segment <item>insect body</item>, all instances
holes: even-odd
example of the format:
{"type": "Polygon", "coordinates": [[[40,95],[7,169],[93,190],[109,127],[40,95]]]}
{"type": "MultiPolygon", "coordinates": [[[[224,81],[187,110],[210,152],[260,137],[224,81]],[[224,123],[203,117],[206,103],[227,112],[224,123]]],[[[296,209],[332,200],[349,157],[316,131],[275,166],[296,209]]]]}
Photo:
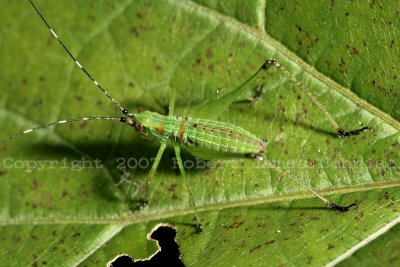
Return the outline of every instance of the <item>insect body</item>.
{"type": "Polygon", "coordinates": [[[130,120],[126,121],[127,124],[135,126],[136,130],[148,136],[148,132],[162,140],[169,140],[179,143],[195,156],[202,159],[210,159],[223,157],[225,158],[230,155],[234,157],[238,155],[241,156],[246,155],[259,154],[264,152],[265,146],[264,141],[242,128],[228,123],[211,120],[199,119],[188,117],[166,116],[154,112],[144,111],[134,115],[136,122],[130,120]]]}
{"type": "MultiPolygon", "coordinates": [[[[278,69],[297,85],[312,101],[325,116],[340,137],[347,137],[358,134],[369,127],[365,127],[356,130],[344,131],[330,114],[302,83],[297,80],[284,68],[274,60],[268,60],[251,76],[241,85],[220,98],[209,101],[205,101],[194,109],[188,116],[174,116],[174,91],[171,92],[168,115],[163,115],[149,111],[144,111],[136,113],[132,113],[125,108],[108,93],[77,60],[71,53],[31,1],[28,0],[46,25],[52,35],[60,44],[70,57],[83,72],[122,113],[123,117],[90,117],[66,119],[28,129],[7,139],[0,144],[4,144],[18,136],[40,129],[55,125],[90,120],[117,120],[132,127],[145,136],[156,136],[160,141],[160,147],[148,176],[148,181],[154,176],[168,142],[172,143],[175,153],[180,172],[184,178],[189,194],[190,203],[194,208],[198,227],[201,231],[201,226],[192,192],[188,184],[187,178],[180,154],[180,148],[183,147],[196,157],[204,159],[242,157],[261,158],[265,148],[264,141],[242,128],[229,123],[218,121],[218,116],[224,111],[246,91],[255,90],[260,92],[267,82],[268,70],[272,67],[278,69]]],[[[346,211],[351,206],[339,206],[325,198],[313,189],[291,175],[287,176],[322,200],[327,205],[337,210],[346,211]]]]}

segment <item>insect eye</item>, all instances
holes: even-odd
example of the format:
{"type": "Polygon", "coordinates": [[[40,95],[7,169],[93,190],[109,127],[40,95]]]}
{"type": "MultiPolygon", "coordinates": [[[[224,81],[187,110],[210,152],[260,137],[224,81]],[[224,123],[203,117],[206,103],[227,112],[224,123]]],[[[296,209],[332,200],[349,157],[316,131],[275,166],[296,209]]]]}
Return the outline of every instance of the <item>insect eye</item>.
{"type": "Polygon", "coordinates": [[[144,131],[144,127],[141,123],[137,122],[134,124],[135,129],[139,132],[143,132],[144,131]]]}

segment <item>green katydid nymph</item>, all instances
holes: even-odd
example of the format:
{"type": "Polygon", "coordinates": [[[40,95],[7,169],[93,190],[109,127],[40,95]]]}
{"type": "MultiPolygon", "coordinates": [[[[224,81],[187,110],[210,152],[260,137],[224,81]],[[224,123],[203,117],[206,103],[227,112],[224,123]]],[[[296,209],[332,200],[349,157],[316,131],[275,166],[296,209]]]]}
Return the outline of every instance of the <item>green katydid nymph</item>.
{"type": "MultiPolygon", "coordinates": [[[[280,64],[274,60],[268,60],[252,75],[238,87],[217,99],[206,101],[194,108],[189,117],[184,115],[176,116],[174,112],[175,95],[172,89],[170,94],[168,115],[164,115],[154,112],[141,110],[136,113],[129,111],[110,95],[79,62],[64,44],[33,3],[29,0],[32,6],[45,24],[50,32],[74,62],[95,85],[122,113],[122,117],[86,117],[61,120],[29,129],[12,136],[0,143],[3,144],[10,141],[16,137],[50,126],[80,121],[99,120],[115,120],[132,127],[142,135],[156,137],[160,142],[160,147],[148,176],[148,181],[154,177],[163,154],[168,144],[171,144],[174,148],[179,169],[185,180],[189,193],[189,200],[195,212],[197,226],[201,231],[201,226],[192,192],[188,184],[187,178],[180,154],[182,147],[197,158],[206,160],[211,159],[236,158],[245,157],[258,160],[263,160],[263,154],[266,148],[265,141],[239,126],[217,120],[219,115],[246,92],[256,89],[261,91],[267,82],[269,68],[275,68],[279,70],[309,97],[316,106],[324,115],[338,135],[342,137],[351,137],[369,128],[365,127],[356,130],[344,131],[331,115],[309,90],[280,64]]],[[[347,211],[352,204],[348,206],[340,206],[322,196],[312,188],[292,176],[288,175],[289,178],[299,184],[332,208],[341,211],[347,211]]]]}

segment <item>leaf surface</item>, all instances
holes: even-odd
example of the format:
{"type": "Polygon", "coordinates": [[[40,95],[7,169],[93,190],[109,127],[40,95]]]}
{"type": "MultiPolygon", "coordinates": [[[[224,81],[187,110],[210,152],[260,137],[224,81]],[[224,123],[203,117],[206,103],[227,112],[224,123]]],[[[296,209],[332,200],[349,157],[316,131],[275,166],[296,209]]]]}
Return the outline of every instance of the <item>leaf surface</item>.
{"type": "MultiPolygon", "coordinates": [[[[255,94],[250,91],[226,110],[219,120],[234,123],[268,141],[265,163],[245,159],[202,162],[184,152],[183,158],[204,230],[203,235],[195,234],[193,208],[189,205],[187,189],[171,156],[174,150],[167,149],[156,176],[150,183],[149,205],[140,210],[135,205],[158,148],[158,140],[143,140],[133,129],[114,122],[90,122],[69,124],[31,133],[0,147],[0,212],[2,261],[7,265],[30,265],[103,266],[118,255],[126,253],[136,259],[145,259],[157,251],[156,243],[145,238],[159,222],[175,225],[183,262],[188,266],[267,265],[296,266],[329,264],[389,224],[388,233],[397,231],[396,220],[399,216],[400,176],[399,91],[396,85],[399,52],[396,45],[399,28],[396,4],[373,4],[347,3],[301,5],[292,1],[178,1],[127,1],[35,2],[39,9],[71,51],[96,79],[123,105],[133,111],[140,107],[166,114],[170,89],[176,89],[175,114],[184,116],[205,99],[215,99],[235,88],[269,59],[274,58],[306,85],[346,130],[368,125],[373,129],[353,138],[338,138],[324,117],[300,91],[280,73],[273,71],[264,95],[258,102],[244,101],[255,94]],[[339,204],[359,203],[347,213],[338,213],[323,206],[321,202],[285,177],[285,172],[290,173],[339,204]],[[268,168],[271,161],[279,170],[268,168]]],[[[4,27],[0,28],[1,62],[0,128],[2,138],[43,123],[69,118],[89,116],[121,116],[119,112],[81,72],[52,37],[27,1],[13,1],[0,14],[4,27]]],[[[383,233],[360,248],[355,255],[375,248],[388,237],[383,233]]],[[[345,257],[341,264],[351,265],[355,257],[345,257]]],[[[389,262],[392,256],[388,251],[382,260],[389,262]]],[[[390,245],[398,243],[398,238],[391,237],[390,245]]]]}

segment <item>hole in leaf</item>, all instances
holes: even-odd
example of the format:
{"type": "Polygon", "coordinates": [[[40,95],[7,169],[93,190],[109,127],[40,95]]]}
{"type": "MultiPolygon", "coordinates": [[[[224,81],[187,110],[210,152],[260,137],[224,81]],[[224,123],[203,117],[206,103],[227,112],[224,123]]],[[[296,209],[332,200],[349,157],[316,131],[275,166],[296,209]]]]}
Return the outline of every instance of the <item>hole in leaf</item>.
{"type": "Polygon", "coordinates": [[[118,256],[108,265],[111,267],[125,267],[130,266],[134,267],[155,266],[169,266],[184,267],[184,265],[180,258],[181,253],[180,252],[179,246],[175,239],[176,235],[176,229],[169,225],[163,224],[159,224],[152,230],[148,236],[148,240],[153,240],[157,242],[159,249],[157,252],[148,259],[142,260],[143,259],[136,260],[128,255],[124,254],[118,256]]]}

